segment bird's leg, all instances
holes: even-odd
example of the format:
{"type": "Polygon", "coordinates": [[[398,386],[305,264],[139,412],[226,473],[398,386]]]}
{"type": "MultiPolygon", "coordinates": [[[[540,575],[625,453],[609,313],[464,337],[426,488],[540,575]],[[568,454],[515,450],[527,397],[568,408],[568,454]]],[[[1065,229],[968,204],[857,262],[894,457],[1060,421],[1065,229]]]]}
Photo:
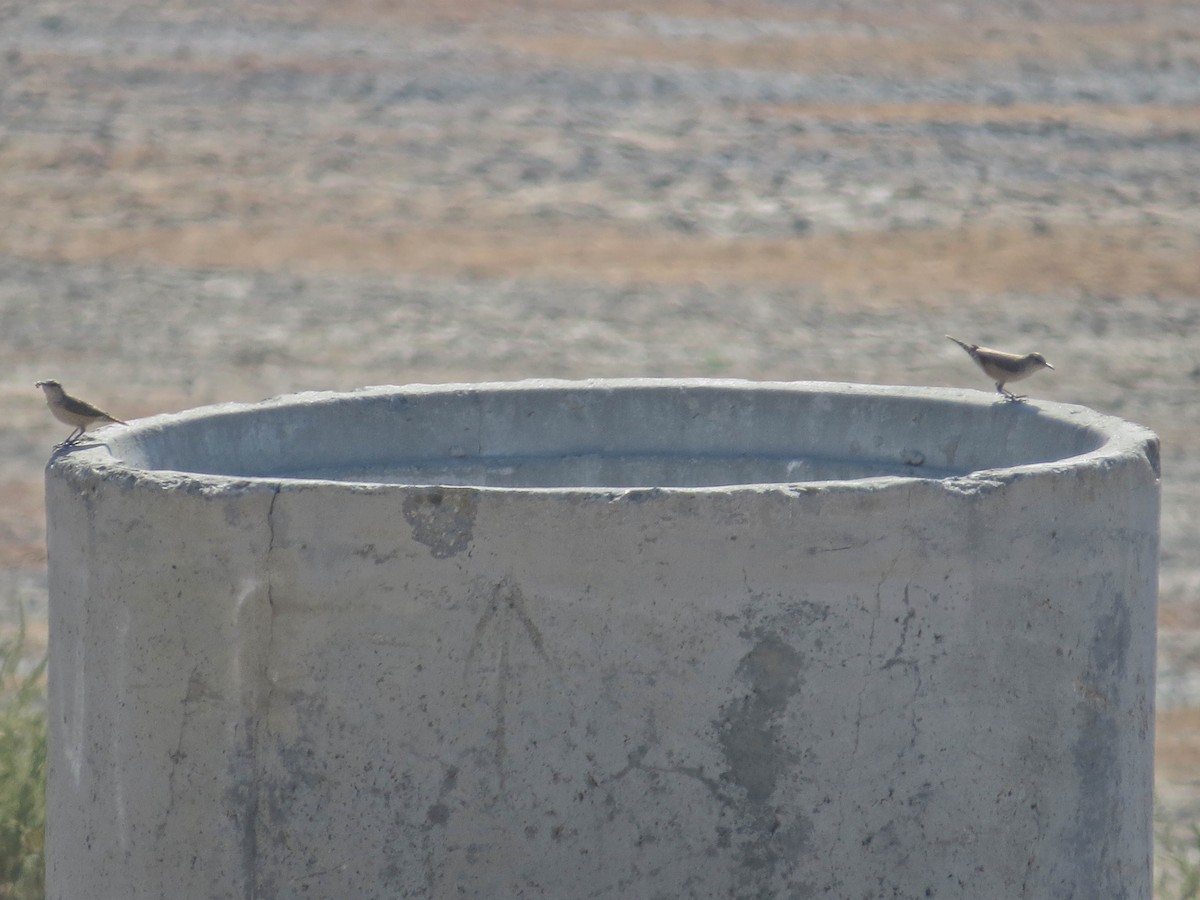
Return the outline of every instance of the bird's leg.
{"type": "Polygon", "coordinates": [[[1005,389],[1002,382],[997,382],[996,386],[997,392],[1003,396],[1007,402],[1022,402],[1027,398],[1023,395],[1017,395],[1005,389]]]}
{"type": "Polygon", "coordinates": [[[81,427],[77,427],[59,446],[71,446],[77,443],[82,437],[84,433],[84,429],[81,427]]]}

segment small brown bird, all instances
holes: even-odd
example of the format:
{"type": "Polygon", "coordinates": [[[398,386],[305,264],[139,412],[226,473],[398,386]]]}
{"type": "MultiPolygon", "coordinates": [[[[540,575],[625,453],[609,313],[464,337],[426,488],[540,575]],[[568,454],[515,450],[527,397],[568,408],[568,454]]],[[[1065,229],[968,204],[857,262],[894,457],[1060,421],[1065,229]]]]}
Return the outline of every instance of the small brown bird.
{"type": "Polygon", "coordinates": [[[41,388],[45,396],[48,407],[55,418],[64,423],[73,426],[75,430],[57,447],[74,445],[89,428],[96,424],[128,424],[108,414],[91,404],[67,394],[57,380],[45,380],[36,382],[35,386],[41,388]]]}
{"type": "Polygon", "coordinates": [[[1054,369],[1046,360],[1042,354],[1035,352],[1022,355],[999,351],[963,341],[947,334],[946,337],[964,349],[986,374],[995,381],[997,392],[1004,396],[1006,400],[1012,402],[1025,400],[1024,395],[1016,395],[1005,389],[1004,384],[1026,378],[1043,368],[1054,369]]]}

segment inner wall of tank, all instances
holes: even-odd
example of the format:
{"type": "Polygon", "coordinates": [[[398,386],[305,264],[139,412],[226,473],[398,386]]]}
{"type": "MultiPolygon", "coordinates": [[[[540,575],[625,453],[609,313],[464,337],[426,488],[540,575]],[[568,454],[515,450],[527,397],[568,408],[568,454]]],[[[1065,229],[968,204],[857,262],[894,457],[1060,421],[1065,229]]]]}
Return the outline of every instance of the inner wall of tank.
{"type": "Polygon", "coordinates": [[[911,465],[873,465],[865,463],[807,458],[734,456],[707,456],[665,455],[656,457],[619,455],[582,454],[571,456],[539,457],[496,457],[460,461],[420,460],[368,467],[312,469],[287,473],[286,477],[368,483],[508,487],[648,487],[652,486],[695,487],[724,485],[849,480],[881,476],[940,478],[958,474],[952,471],[911,465]]]}
{"type": "Polygon", "coordinates": [[[114,456],[139,468],[232,476],[330,480],[351,482],[525,487],[634,486],[689,487],[712,485],[847,480],[884,476],[943,478],[977,471],[1064,459],[1097,449],[1103,440],[1093,431],[1044,414],[1031,404],[978,403],[929,391],[919,395],[834,391],[783,385],[587,387],[485,387],[477,389],[394,390],[288,398],[261,405],[196,412],[167,423],[117,434],[109,443],[114,456]]]}

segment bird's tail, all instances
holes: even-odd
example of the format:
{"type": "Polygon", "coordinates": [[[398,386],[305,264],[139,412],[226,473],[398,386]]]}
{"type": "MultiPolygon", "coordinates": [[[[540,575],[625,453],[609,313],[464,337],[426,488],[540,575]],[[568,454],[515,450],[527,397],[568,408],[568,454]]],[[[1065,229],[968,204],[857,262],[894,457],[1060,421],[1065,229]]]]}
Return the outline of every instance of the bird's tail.
{"type": "Polygon", "coordinates": [[[969,353],[972,353],[978,349],[978,345],[969,343],[949,335],[944,335],[949,339],[957,344],[969,353]]]}

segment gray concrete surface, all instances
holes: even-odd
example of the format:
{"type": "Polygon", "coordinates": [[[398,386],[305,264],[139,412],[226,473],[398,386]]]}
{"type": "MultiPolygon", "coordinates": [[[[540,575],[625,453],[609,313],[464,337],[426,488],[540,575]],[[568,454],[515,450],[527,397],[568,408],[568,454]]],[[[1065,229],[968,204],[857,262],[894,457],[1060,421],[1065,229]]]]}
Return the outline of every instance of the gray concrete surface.
{"type": "Polygon", "coordinates": [[[1072,405],[1011,405],[979,392],[810,384],[629,380],[377,389],[206,409],[99,431],[96,443],[56,455],[48,470],[51,621],[50,897],[766,897],[867,896],[1012,898],[1149,896],[1158,495],[1157,440],[1146,430],[1072,405]],[[726,484],[704,465],[706,453],[752,461],[726,484]],[[458,465],[498,484],[436,484],[458,465]],[[760,480],[795,461],[802,478],[760,480]]]}
{"type": "Polygon", "coordinates": [[[1033,0],[1019,4],[673,0],[650,13],[642,3],[509,0],[447,4],[231,0],[46,0],[6,6],[0,33],[4,138],[0,149],[0,527],[0,633],[11,635],[25,607],[31,667],[45,650],[46,566],[42,468],[61,433],[31,383],[51,376],[123,418],[304,390],[343,390],[376,383],[492,381],[539,376],[725,376],[988,388],[943,332],[1014,350],[1042,350],[1058,369],[1029,388],[1038,397],[1087,406],[1151,426],[1164,441],[1158,694],[1158,815],[1182,827],[1200,820],[1200,382],[1200,152],[1200,7],[1188,2],[1033,0]]]}

